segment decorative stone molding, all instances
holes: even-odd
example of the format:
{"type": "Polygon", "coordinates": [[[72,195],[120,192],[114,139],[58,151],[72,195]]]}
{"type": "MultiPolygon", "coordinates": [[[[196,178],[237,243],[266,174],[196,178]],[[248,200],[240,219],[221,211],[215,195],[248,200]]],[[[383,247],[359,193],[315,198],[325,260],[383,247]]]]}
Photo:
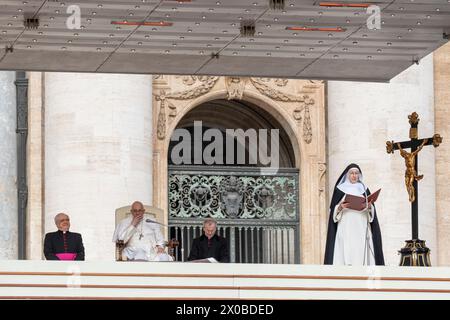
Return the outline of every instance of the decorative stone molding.
{"type": "MultiPolygon", "coordinates": [[[[303,138],[306,143],[311,143],[312,139],[312,127],[310,115],[310,107],[314,105],[314,100],[307,95],[299,96],[295,96],[278,90],[268,85],[266,80],[262,78],[250,78],[251,81],[254,87],[261,93],[276,101],[289,102],[295,102],[301,104],[293,112],[293,116],[295,120],[300,121],[302,118],[301,113],[304,112],[303,125],[303,138]]],[[[277,86],[286,86],[288,81],[288,80],[280,81],[283,79],[275,79],[274,81],[277,86]]]]}
{"type": "Polygon", "coordinates": [[[192,76],[183,76],[182,79],[184,85],[191,86],[199,81],[201,84],[193,89],[189,89],[169,94],[166,94],[165,90],[161,89],[158,94],[155,95],[155,100],[160,102],[157,126],[157,137],[161,140],[165,138],[166,134],[166,115],[165,110],[166,104],[170,110],[169,117],[176,117],[177,113],[177,109],[175,105],[169,101],[169,99],[178,100],[187,100],[196,98],[209,92],[213,88],[217,81],[218,81],[219,77],[214,77],[204,76],[200,77],[192,76]]]}
{"type": "Polygon", "coordinates": [[[314,100],[308,97],[309,96],[304,96],[304,112],[303,133],[303,137],[304,141],[308,144],[310,144],[312,140],[312,127],[310,113],[310,106],[312,107],[314,104],[314,100]]]}
{"type": "Polygon", "coordinates": [[[286,79],[275,79],[274,82],[277,86],[282,87],[286,86],[288,82],[288,80],[286,79]]]}
{"type": "Polygon", "coordinates": [[[198,97],[207,93],[212,89],[219,79],[219,77],[206,76],[204,77],[198,77],[194,78],[195,82],[192,85],[199,81],[200,85],[193,88],[194,89],[189,89],[174,93],[166,95],[166,99],[183,100],[193,99],[198,97]]]}
{"type": "MultiPolygon", "coordinates": [[[[306,81],[298,95],[287,93],[276,88],[287,87],[289,80],[285,79],[257,78],[233,77],[225,77],[224,80],[226,89],[228,94],[227,99],[231,100],[233,99],[242,100],[246,89],[250,90],[247,85],[249,82],[261,94],[277,102],[292,103],[296,103],[297,107],[292,111],[292,115],[295,120],[302,123],[303,137],[304,141],[308,144],[312,143],[313,134],[310,110],[315,105],[315,100],[305,93],[315,93],[318,89],[324,85],[324,81],[306,81]]],[[[165,90],[160,88],[160,94],[155,94],[155,98],[159,103],[159,110],[157,126],[157,136],[161,141],[165,136],[167,118],[166,111],[167,106],[170,110],[168,116],[173,119],[177,114],[177,106],[168,100],[189,100],[197,98],[211,91],[221,77],[205,76],[173,76],[177,80],[181,79],[183,86],[182,90],[166,94],[165,90]],[[187,86],[192,88],[184,88],[187,86]]],[[[155,76],[154,80],[158,79],[158,85],[164,80],[164,76],[155,76]]],[[[170,85],[168,90],[171,90],[170,85]]]]}
{"type": "Polygon", "coordinates": [[[327,170],[326,155],[325,126],[324,83],[320,81],[263,78],[191,76],[165,76],[163,81],[154,81],[153,90],[155,97],[153,113],[155,133],[153,142],[154,158],[154,174],[153,205],[168,211],[168,149],[172,132],[188,112],[197,106],[210,101],[229,99],[252,103],[271,115],[287,131],[292,144],[296,167],[300,169],[299,191],[301,242],[301,263],[321,263],[324,232],[318,225],[326,226],[327,210],[326,174],[327,170]],[[311,241],[311,239],[320,239],[320,241],[311,241]]]}
{"type": "Polygon", "coordinates": [[[166,100],[165,91],[161,90],[159,95],[155,97],[156,101],[160,101],[159,111],[157,125],[157,133],[158,139],[164,139],[166,134],[166,123],[165,104],[166,100]]]}
{"type": "Polygon", "coordinates": [[[276,101],[289,102],[303,102],[303,98],[302,97],[298,97],[278,90],[267,84],[267,80],[266,80],[262,78],[250,78],[250,80],[255,88],[261,93],[272,99],[276,101]]]}

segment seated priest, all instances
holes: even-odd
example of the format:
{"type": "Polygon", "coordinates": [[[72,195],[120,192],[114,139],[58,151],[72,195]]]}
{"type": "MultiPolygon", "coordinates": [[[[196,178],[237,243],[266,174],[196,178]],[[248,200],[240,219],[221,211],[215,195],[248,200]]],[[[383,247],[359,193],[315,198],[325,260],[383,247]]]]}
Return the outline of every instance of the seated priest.
{"type": "Polygon", "coordinates": [[[230,262],[228,243],[226,239],[216,234],[217,226],[217,222],[212,218],[206,218],[203,223],[203,235],[193,240],[192,247],[188,259],[188,261],[200,260],[204,259],[213,258],[219,262],[230,262]]]}
{"type": "Polygon", "coordinates": [[[55,216],[54,220],[58,231],[45,234],[44,247],[44,254],[47,260],[85,260],[85,254],[81,234],[72,232],[69,231],[70,225],[70,219],[68,215],[64,213],[60,213],[55,216]]]}
{"type": "Polygon", "coordinates": [[[136,200],[131,207],[131,214],[120,222],[117,226],[113,236],[113,242],[122,241],[124,242],[125,246],[122,253],[128,260],[149,261],[169,261],[165,259],[167,255],[164,251],[164,239],[160,229],[160,224],[154,220],[150,215],[146,214],[143,204],[136,200]]]}

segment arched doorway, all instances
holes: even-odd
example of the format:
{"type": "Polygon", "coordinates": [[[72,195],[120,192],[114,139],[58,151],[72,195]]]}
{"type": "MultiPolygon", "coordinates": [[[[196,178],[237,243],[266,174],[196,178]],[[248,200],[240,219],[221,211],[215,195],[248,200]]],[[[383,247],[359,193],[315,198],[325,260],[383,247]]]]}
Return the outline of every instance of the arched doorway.
{"type": "Polygon", "coordinates": [[[178,261],[186,261],[193,238],[201,235],[201,225],[204,218],[213,217],[218,221],[220,234],[226,237],[229,242],[231,262],[252,263],[299,263],[300,257],[299,232],[300,225],[299,212],[299,170],[295,167],[296,161],[290,137],[274,117],[256,105],[244,100],[230,100],[218,99],[203,103],[186,113],[173,131],[168,152],[169,176],[168,195],[170,236],[182,242],[176,255],[178,261]]]}

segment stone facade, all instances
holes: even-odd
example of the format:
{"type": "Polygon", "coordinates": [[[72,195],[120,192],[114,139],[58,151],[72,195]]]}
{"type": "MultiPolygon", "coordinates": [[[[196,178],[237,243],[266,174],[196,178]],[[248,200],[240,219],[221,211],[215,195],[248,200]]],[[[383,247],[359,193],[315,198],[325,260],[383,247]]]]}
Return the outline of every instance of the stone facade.
{"type": "Polygon", "coordinates": [[[450,215],[449,211],[450,201],[450,186],[448,181],[450,172],[450,43],[437,50],[434,54],[434,81],[435,103],[435,122],[436,132],[440,133],[444,138],[443,142],[436,151],[436,193],[437,227],[437,236],[439,240],[437,250],[438,265],[443,266],[450,266],[450,251],[447,246],[450,242],[450,215]]]}
{"type": "Polygon", "coordinates": [[[138,199],[167,211],[168,148],[172,132],[189,112],[201,104],[220,99],[232,99],[253,104],[267,112],[281,124],[291,139],[296,166],[300,171],[301,264],[322,264],[327,229],[329,197],[337,177],[348,163],[355,162],[361,165],[367,185],[373,190],[383,188],[377,207],[383,236],[385,256],[387,265],[397,265],[399,261],[398,251],[411,236],[410,207],[404,183],[404,162],[399,153],[387,154],[385,148],[386,140],[407,140],[409,127],[407,115],[415,111],[420,114],[419,137],[427,137],[439,132],[445,139],[438,149],[427,147],[419,154],[419,173],[426,176],[420,183],[419,220],[419,235],[430,246],[433,265],[450,265],[450,255],[445,250],[450,227],[445,209],[449,201],[447,184],[449,151],[446,147],[447,113],[449,102],[447,65],[450,54],[448,45],[435,53],[433,89],[433,56],[425,57],[418,66],[413,66],[387,84],[344,82],[329,82],[326,89],[324,82],[258,78],[178,76],[152,76],[29,73],[30,91],[28,164],[29,190],[28,217],[28,259],[42,259],[42,241],[44,233],[55,229],[53,219],[56,212],[65,211],[72,217],[72,230],[83,232],[88,260],[111,260],[115,256],[111,237],[114,227],[114,210],[138,199]]]}

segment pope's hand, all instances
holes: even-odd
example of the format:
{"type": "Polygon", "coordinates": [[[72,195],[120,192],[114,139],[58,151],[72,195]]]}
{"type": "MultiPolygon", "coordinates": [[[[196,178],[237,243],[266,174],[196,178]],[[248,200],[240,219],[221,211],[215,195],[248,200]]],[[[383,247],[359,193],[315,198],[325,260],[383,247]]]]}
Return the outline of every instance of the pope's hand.
{"type": "Polygon", "coordinates": [[[141,222],[143,218],[143,213],[142,215],[138,214],[139,215],[134,216],[132,220],[132,225],[135,227],[141,222]]]}

